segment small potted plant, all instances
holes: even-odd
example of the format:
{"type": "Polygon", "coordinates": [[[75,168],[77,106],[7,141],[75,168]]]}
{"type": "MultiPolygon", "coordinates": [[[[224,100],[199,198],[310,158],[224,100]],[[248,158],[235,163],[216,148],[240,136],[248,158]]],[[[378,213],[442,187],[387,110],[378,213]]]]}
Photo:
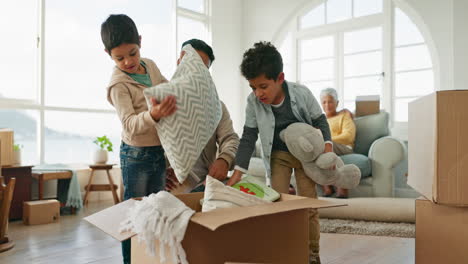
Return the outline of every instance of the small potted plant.
{"type": "Polygon", "coordinates": [[[113,145],[112,143],[107,136],[103,135],[105,136],[99,137],[95,137],[97,138],[93,141],[99,148],[94,152],[93,159],[93,160],[95,164],[104,164],[107,162],[108,158],[108,152],[112,152],[113,150],[113,145]]]}
{"type": "Polygon", "coordinates": [[[14,159],[13,163],[16,164],[21,164],[21,150],[23,147],[23,145],[19,144],[14,144],[13,148],[14,152],[14,159]]]}

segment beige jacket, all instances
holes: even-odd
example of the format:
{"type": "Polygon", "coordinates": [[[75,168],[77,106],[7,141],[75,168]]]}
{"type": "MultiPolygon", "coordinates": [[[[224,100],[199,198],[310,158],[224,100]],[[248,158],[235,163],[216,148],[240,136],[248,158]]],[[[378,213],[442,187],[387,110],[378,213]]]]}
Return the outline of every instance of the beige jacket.
{"type": "MultiPolygon", "coordinates": [[[[129,145],[141,147],[146,146],[157,146],[161,145],[155,126],[155,122],[152,118],[149,112],[146,100],[142,91],[147,87],[137,82],[117,67],[115,67],[107,90],[107,99],[115,108],[122,124],[122,141],[129,145]]],[[[153,86],[167,81],[153,61],[149,59],[142,58],[146,65],[153,86]]]]}

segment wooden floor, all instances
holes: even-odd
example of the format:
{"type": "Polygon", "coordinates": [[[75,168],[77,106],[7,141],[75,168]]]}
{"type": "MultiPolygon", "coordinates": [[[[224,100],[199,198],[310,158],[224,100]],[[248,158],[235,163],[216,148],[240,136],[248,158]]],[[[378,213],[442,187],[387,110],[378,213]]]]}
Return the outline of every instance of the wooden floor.
{"type": "MultiPolygon", "coordinates": [[[[17,245],[11,250],[0,254],[0,263],[10,264],[37,263],[57,264],[94,263],[121,263],[121,256],[120,243],[81,219],[85,216],[94,213],[112,204],[111,200],[108,202],[90,203],[89,207],[82,211],[76,216],[61,216],[60,223],[34,226],[24,226],[21,221],[10,222],[10,236],[17,245]]],[[[321,255],[322,263],[333,264],[414,264],[414,239],[402,238],[331,234],[322,233],[321,238],[321,255]]]]}

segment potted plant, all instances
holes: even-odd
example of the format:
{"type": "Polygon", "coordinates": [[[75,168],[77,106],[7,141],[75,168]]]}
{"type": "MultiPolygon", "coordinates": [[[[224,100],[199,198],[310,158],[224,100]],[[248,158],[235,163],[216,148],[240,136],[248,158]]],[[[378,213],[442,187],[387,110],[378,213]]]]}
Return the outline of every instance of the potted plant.
{"type": "Polygon", "coordinates": [[[93,159],[93,160],[95,164],[104,164],[107,162],[108,158],[108,152],[112,152],[113,150],[113,145],[112,143],[107,136],[103,135],[105,136],[99,137],[95,137],[97,138],[93,141],[99,148],[94,152],[93,159]]]}
{"type": "Polygon", "coordinates": [[[18,165],[21,164],[21,150],[23,147],[23,145],[19,144],[15,144],[13,145],[14,159],[13,163],[18,165]]]}

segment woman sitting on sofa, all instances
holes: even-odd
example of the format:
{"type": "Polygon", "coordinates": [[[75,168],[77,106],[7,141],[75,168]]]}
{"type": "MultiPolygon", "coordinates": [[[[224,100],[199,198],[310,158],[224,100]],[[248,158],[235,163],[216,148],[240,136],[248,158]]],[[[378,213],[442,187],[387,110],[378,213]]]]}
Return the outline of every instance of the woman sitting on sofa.
{"type": "MultiPolygon", "coordinates": [[[[321,91],[320,96],[321,103],[329,124],[333,143],[333,151],[338,155],[352,154],[355,141],[356,129],[351,112],[346,109],[336,112],[339,102],[337,93],[334,88],[326,88],[321,91]]],[[[337,198],[348,198],[348,189],[337,188],[336,195],[337,198]]],[[[332,186],[323,186],[324,196],[329,197],[334,194],[334,190],[332,186]]]]}

